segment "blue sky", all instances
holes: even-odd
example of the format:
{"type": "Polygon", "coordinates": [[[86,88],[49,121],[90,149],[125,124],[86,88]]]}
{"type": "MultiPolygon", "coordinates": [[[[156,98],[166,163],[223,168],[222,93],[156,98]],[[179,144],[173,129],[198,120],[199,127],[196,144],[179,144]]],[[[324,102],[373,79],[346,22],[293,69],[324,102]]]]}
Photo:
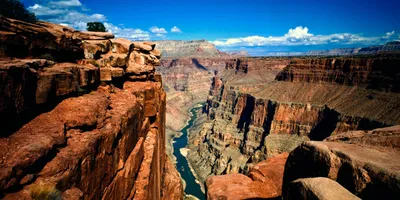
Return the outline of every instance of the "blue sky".
{"type": "Polygon", "coordinates": [[[118,37],[124,37],[134,40],[151,40],[172,39],[186,40],[205,39],[211,41],[221,50],[247,50],[253,54],[261,55],[270,52],[294,52],[345,47],[358,47],[381,44],[386,42],[400,39],[400,1],[392,0],[296,0],[233,0],[229,1],[207,0],[182,0],[168,1],[154,0],[148,1],[122,0],[22,0],[26,7],[35,13],[40,19],[70,26],[81,30],[85,28],[88,21],[100,21],[105,23],[106,27],[118,37]]]}

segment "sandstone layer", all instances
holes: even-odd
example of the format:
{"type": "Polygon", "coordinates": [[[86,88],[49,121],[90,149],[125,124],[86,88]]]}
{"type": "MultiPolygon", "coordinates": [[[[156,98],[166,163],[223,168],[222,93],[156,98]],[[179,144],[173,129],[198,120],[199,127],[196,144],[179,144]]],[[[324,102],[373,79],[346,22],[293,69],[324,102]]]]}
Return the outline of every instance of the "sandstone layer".
{"type": "Polygon", "coordinates": [[[159,65],[160,52],[154,50],[155,44],[131,42],[123,39],[113,39],[113,35],[108,33],[80,32],[58,25],[42,22],[32,24],[0,17],[0,37],[8,39],[1,42],[0,80],[2,89],[0,111],[2,123],[12,125],[0,136],[0,145],[3,149],[0,153],[0,198],[9,199],[36,199],[40,198],[67,199],[182,199],[183,190],[179,174],[167,156],[165,146],[165,132],[166,94],[163,89],[161,75],[155,73],[155,66],[159,65]]]}
{"type": "Polygon", "coordinates": [[[279,155],[278,155],[257,164],[251,168],[247,176],[240,174],[231,174],[211,177],[206,180],[207,192],[207,199],[263,199],[280,197],[282,192],[281,190],[285,163],[289,153],[284,153],[279,155]]]}
{"type": "MultiPolygon", "coordinates": [[[[335,181],[352,193],[363,199],[375,199],[379,198],[390,199],[397,199],[400,193],[400,180],[399,171],[400,167],[399,156],[399,148],[395,146],[400,141],[399,126],[373,130],[374,137],[370,137],[372,133],[365,133],[362,140],[349,143],[338,140],[332,139],[322,142],[308,142],[304,143],[291,152],[286,163],[283,182],[283,197],[286,199],[291,199],[291,189],[294,181],[300,178],[326,177],[335,181]],[[389,132],[391,137],[383,143],[377,138],[386,140],[389,132]]],[[[354,132],[348,132],[341,135],[346,135],[350,138],[354,138],[354,132]]]]}
{"type": "Polygon", "coordinates": [[[249,170],[248,177],[241,174],[232,174],[209,177],[206,182],[207,190],[207,198],[212,199],[241,199],[264,198],[302,199],[377,199],[381,198],[388,199],[397,199],[400,191],[400,180],[399,171],[400,167],[399,156],[400,126],[386,127],[369,131],[352,131],[340,133],[329,137],[323,141],[312,141],[304,142],[290,153],[276,156],[259,163],[249,170]],[[262,181],[264,184],[255,184],[262,181]],[[271,197],[271,191],[275,192],[271,197]]]}
{"type": "Polygon", "coordinates": [[[369,57],[306,58],[245,58],[233,59],[226,62],[226,68],[220,71],[214,76],[209,95],[204,111],[207,119],[202,126],[198,126],[190,131],[188,158],[202,183],[208,176],[233,173],[247,173],[251,166],[270,157],[283,152],[289,152],[295,148],[304,141],[313,140],[322,140],[337,133],[354,130],[366,130],[400,124],[400,95],[398,91],[398,72],[397,66],[400,61],[397,55],[377,55],[369,57]]]}
{"type": "Polygon", "coordinates": [[[211,43],[205,40],[182,41],[180,40],[163,40],[159,41],[155,41],[156,45],[156,49],[162,51],[162,56],[165,58],[183,58],[181,57],[196,58],[201,57],[206,58],[222,56],[226,56],[228,54],[223,53],[216,49],[216,47],[211,43]]]}

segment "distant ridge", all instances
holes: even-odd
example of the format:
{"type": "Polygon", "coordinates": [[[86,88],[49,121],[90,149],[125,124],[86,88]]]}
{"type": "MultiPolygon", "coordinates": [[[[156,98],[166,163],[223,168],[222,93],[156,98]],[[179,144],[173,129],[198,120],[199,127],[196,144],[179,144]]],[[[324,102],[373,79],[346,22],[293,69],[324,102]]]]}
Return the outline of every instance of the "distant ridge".
{"type": "Polygon", "coordinates": [[[163,40],[159,41],[153,41],[156,45],[156,49],[162,50],[162,57],[167,58],[193,57],[212,57],[225,56],[229,54],[221,52],[211,43],[205,40],[194,40],[190,41],[176,40],[163,40]]]}
{"type": "Polygon", "coordinates": [[[400,41],[392,41],[394,42],[390,42],[383,45],[372,46],[361,48],[340,48],[328,50],[317,50],[309,51],[304,55],[315,56],[331,56],[352,55],[360,55],[367,54],[388,53],[400,53],[400,41]]]}

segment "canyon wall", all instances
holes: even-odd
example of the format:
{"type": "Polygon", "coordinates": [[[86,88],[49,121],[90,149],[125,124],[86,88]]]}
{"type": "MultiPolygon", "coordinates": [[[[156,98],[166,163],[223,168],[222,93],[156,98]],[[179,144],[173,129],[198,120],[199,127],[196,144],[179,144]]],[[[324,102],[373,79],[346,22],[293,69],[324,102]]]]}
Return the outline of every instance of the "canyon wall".
{"type": "Polygon", "coordinates": [[[179,174],[167,156],[165,147],[166,95],[163,88],[161,75],[155,72],[155,66],[159,65],[160,51],[154,49],[155,43],[140,43],[122,39],[113,39],[113,35],[108,33],[80,32],[66,27],[45,22],[32,24],[0,17],[0,35],[1,41],[0,65],[1,99],[0,112],[2,126],[6,127],[0,136],[0,198],[11,199],[183,199],[183,190],[179,174]]]}
{"type": "Polygon", "coordinates": [[[277,199],[341,199],[345,200],[352,199],[398,199],[400,188],[399,168],[400,126],[385,127],[369,131],[352,131],[340,133],[329,137],[322,141],[310,141],[302,143],[289,154],[285,153],[269,158],[251,167],[246,176],[241,174],[232,174],[209,177],[206,182],[208,199],[256,199],[260,198],[277,199]]]}
{"type": "Polygon", "coordinates": [[[226,53],[221,52],[215,48],[213,44],[205,40],[194,40],[190,41],[172,40],[163,40],[159,41],[155,41],[156,45],[156,49],[162,50],[162,58],[180,58],[184,57],[193,58],[198,58],[200,57],[205,58],[209,58],[227,55],[226,53]]]}
{"type": "Polygon", "coordinates": [[[234,59],[227,62],[226,69],[217,73],[213,80],[208,100],[204,110],[207,119],[200,125],[190,130],[189,148],[188,159],[202,183],[208,176],[241,172],[245,173],[256,163],[283,152],[288,152],[304,141],[313,140],[322,140],[329,136],[340,132],[352,130],[366,130],[393,125],[400,124],[400,95],[398,91],[398,76],[399,72],[396,66],[400,61],[397,55],[380,55],[372,57],[309,58],[256,58],[234,59]]]}
{"type": "Polygon", "coordinates": [[[166,117],[167,151],[170,156],[173,160],[172,151],[171,139],[180,134],[180,130],[184,127],[189,119],[189,110],[197,104],[205,102],[208,96],[210,86],[216,70],[225,68],[227,58],[199,58],[183,57],[178,59],[164,58],[161,59],[159,68],[157,66],[157,71],[162,75],[164,88],[167,94],[166,117]]]}

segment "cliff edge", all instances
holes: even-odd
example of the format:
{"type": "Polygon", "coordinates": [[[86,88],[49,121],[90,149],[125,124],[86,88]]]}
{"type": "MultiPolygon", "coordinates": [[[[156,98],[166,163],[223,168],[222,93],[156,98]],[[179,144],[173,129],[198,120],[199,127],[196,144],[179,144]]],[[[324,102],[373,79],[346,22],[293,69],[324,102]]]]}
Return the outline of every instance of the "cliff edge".
{"type": "Polygon", "coordinates": [[[4,129],[0,136],[0,145],[3,149],[0,153],[0,198],[9,199],[41,199],[45,198],[62,199],[182,199],[183,191],[179,173],[166,155],[165,144],[165,121],[166,95],[163,89],[161,75],[157,74],[154,67],[158,65],[161,52],[155,49],[155,43],[140,43],[122,39],[115,39],[111,33],[81,32],[66,27],[45,22],[33,24],[11,19],[0,17],[0,85],[2,92],[0,96],[0,116],[4,129]]]}

